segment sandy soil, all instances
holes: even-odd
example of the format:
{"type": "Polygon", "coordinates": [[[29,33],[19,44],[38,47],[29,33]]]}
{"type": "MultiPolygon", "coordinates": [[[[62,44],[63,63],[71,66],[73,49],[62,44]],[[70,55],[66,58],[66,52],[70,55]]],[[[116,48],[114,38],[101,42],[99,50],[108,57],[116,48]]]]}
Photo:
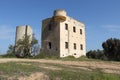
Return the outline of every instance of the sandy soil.
{"type": "MultiPolygon", "coordinates": [[[[95,61],[68,61],[56,60],[52,60],[38,59],[24,59],[10,58],[0,58],[0,63],[11,62],[11,61],[14,62],[23,62],[23,65],[25,65],[24,62],[38,62],[42,64],[43,62],[43,64],[46,63],[59,64],[71,67],[72,68],[76,68],[85,70],[92,71],[94,69],[100,69],[104,72],[107,73],[111,73],[120,74],[120,62],[109,62],[95,61]]],[[[45,74],[41,73],[36,73],[32,74],[28,77],[21,77],[17,80],[33,80],[31,79],[36,80],[38,79],[43,80],[49,80],[47,76],[45,74]]],[[[40,66],[46,69],[59,70],[61,70],[61,68],[58,68],[53,66],[49,66],[49,67],[45,65],[42,65],[44,66],[40,66]]],[[[10,78],[9,80],[11,80],[10,78]]]]}

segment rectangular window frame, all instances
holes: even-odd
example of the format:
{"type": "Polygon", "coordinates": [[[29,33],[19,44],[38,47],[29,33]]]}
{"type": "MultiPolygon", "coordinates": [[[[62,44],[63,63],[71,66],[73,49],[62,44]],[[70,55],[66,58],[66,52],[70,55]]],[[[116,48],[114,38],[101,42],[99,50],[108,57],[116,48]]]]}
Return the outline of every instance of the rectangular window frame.
{"type": "Polygon", "coordinates": [[[68,42],[65,42],[65,49],[68,49],[69,47],[68,42]]]}
{"type": "Polygon", "coordinates": [[[73,32],[76,32],[76,28],[77,27],[73,26],[73,32]]]}
{"type": "Polygon", "coordinates": [[[80,44],[80,50],[83,50],[83,44],[80,44]]]}
{"type": "Polygon", "coordinates": [[[82,29],[80,29],[80,33],[82,36],[82,29]]]}
{"type": "Polygon", "coordinates": [[[65,30],[68,30],[68,25],[69,24],[65,23],[65,30]]]}
{"type": "Polygon", "coordinates": [[[48,42],[48,49],[52,49],[52,43],[50,42],[48,42]]]}
{"type": "Polygon", "coordinates": [[[76,43],[73,44],[75,51],[77,48],[76,43]]]}

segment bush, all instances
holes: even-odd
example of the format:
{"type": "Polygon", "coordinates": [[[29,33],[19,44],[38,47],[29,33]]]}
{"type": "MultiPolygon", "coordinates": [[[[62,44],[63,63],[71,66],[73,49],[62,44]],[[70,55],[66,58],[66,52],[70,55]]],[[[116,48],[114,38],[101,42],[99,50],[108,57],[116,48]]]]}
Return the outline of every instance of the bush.
{"type": "Polygon", "coordinates": [[[6,58],[15,58],[16,57],[15,54],[11,53],[11,54],[6,53],[8,54],[5,54],[1,55],[1,57],[6,58]]]}
{"type": "Polygon", "coordinates": [[[61,58],[61,60],[65,60],[74,61],[88,61],[93,59],[89,59],[85,56],[83,56],[76,58],[73,56],[66,56],[68,57],[61,58]]]}
{"type": "Polygon", "coordinates": [[[35,54],[34,58],[39,58],[37,59],[42,58],[46,58],[47,56],[47,55],[43,53],[40,53],[36,55],[35,54]]]}
{"type": "Polygon", "coordinates": [[[33,57],[35,58],[38,59],[59,59],[59,57],[57,56],[51,56],[45,53],[42,52],[37,55],[33,57]]]}
{"type": "Polygon", "coordinates": [[[106,56],[104,54],[103,50],[91,50],[87,52],[86,55],[88,58],[99,59],[103,60],[107,60],[106,56]]]}

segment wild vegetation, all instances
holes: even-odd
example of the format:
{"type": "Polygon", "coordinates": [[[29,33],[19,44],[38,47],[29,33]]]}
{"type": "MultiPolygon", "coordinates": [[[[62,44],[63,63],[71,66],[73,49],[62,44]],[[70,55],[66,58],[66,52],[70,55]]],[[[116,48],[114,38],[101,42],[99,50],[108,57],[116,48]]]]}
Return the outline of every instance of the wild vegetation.
{"type": "Polygon", "coordinates": [[[115,38],[112,38],[108,39],[104,42],[102,44],[103,50],[93,50],[92,52],[92,50],[88,52],[86,53],[88,54],[86,54],[88,58],[99,59],[103,60],[107,60],[112,61],[110,60],[115,61],[120,61],[120,40],[115,38]]]}
{"type": "Polygon", "coordinates": [[[23,39],[19,39],[17,42],[17,45],[9,45],[8,50],[6,54],[0,56],[1,57],[8,57],[8,58],[12,57],[25,58],[29,58],[34,56],[40,53],[40,49],[38,43],[38,41],[33,34],[32,39],[32,41],[30,41],[30,36],[26,35],[25,36],[24,34],[23,39]]]}
{"type": "Polygon", "coordinates": [[[86,55],[88,58],[97,59],[103,60],[107,60],[107,58],[104,53],[103,50],[92,50],[88,51],[86,55]]]}
{"type": "Polygon", "coordinates": [[[36,61],[32,62],[32,60],[29,60],[29,63],[27,59],[23,61],[18,60],[20,61],[14,62],[0,63],[0,80],[24,80],[43,80],[120,80],[120,73],[117,73],[117,72],[119,69],[116,71],[117,70],[112,68],[114,67],[117,68],[116,65],[120,64],[118,63],[101,62],[99,62],[93,61],[88,63],[88,61],[82,62],[78,62],[64,61],[64,62],[60,60],[55,61],[47,60],[36,61]],[[104,72],[105,70],[109,70],[108,69],[112,71],[113,72],[104,72]],[[111,67],[108,66],[112,64],[112,65],[115,65],[111,67]],[[99,66],[98,68],[98,65],[101,65],[101,67],[99,66]],[[96,65],[93,64],[96,63],[96,65]],[[81,64],[76,64],[79,63],[81,64]],[[104,67],[107,66],[109,67],[104,67]]]}
{"type": "Polygon", "coordinates": [[[14,46],[13,45],[9,45],[8,49],[6,54],[4,54],[0,55],[0,57],[5,58],[12,58],[16,57],[14,51],[14,46]]]}
{"type": "Polygon", "coordinates": [[[23,57],[21,58],[27,57],[31,57],[32,56],[32,52],[34,56],[36,52],[35,53],[36,49],[35,51],[36,47],[36,44],[38,44],[38,40],[33,36],[32,39],[32,41],[30,41],[30,36],[26,35],[24,35],[23,39],[20,39],[17,41],[17,45],[15,47],[15,55],[18,57],[23,57]]]}

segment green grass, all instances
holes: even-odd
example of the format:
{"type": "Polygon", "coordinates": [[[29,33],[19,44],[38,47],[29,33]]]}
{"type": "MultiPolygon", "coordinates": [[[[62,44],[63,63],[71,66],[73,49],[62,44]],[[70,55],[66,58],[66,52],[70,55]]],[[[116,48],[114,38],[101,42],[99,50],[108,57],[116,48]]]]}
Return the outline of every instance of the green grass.
{"type": "Polygon", "coordinates": [[[61,58],[61,60],[68,61],[94,61],[94,59],[90,59],[85,56],[82,56],[78,58],[76,58],[72,56],[67,56],[69,57],[61,58]]]}
{"type": "Polygon", "coordinates": [[[60,79],[61,80],[120,80],[120,75],[116,74],[110,74],[104,73],[100,70],[102,69],[93,69],[92,71],[88,71],[80,69],[78,69],[70,67],[64,65],[56,64],[49,64],[47,63],[46,65],[50,66],[54,65],[53,66],[61,67],[62,69],[63,70],[52,71],[54,70],[48,71],[50,72],[46,74],[49,75],[50,79],[51,80],[55,80],[56,78],[56,77],[60,79]]]}
{"type": "Polygon", "coordinates": [[[50,77],[50,80],[55,80],[56,77],[60,78],[62,80],[120,80],[120,75],[108,74],[97,72],[86,72],[84,71],[76,72],[63,70],[61,71],[52,71],[49,73],[50,77]]]}
{"type": "Polygon", "coordinates": [[[42,59],[53,60],[57,60],[70,61],[102,61],[100,60],[96,59],[92,59],[85,57],[87,56],[82,56],[78,58],[76,58],[72,56],[70,56],[62,58],[55,56],[46,56],[44,55],[40,56],[42,55],[38,55],[34,57],[29,58],[32,59],[42,59]]]}
{"type": "MultiPolygon", "coordinates": [[[[16,76],[25,76],[25,75],[30,75],[30,74],[39,70],[40,71],[40,69],[37,66],[34,66],[34,65],[22,65],[22,64],[19,64],[14,62],[8,62],[8,63],[0,63],[0,71],[2,75],[6,75],[7,77],[4,78],[7,78],[7,77],[14,76],[15,74],[16,76]],[[17,74],[17,75],[16,74],[17,74]]],[[[2,76],[0,76],[0,80],[2,76]]],[[[3,77],[4,77],[4,76],[3,77]]]]}
{"type": "Polygon", "coordinates": [[[42,72],[49,76],[50,80],[56,80],[54,79],[59,78],[61,80],[120,80],[120,75],[116,74],[109,74],[101,72],[101,71],[102,70],[98,69],[92,71],[88,71],[79,69],[72,68],[68,66],[66,66],[59,64],[53,64],[43,63],[41,64],[36,62],[37,63],[33,62],[35,63],[31,62],[10,62],[6,63],[0,63],[0,80],[7,80],[8,77],[13,76],[17,74],[17,78],[19,76],[28,76],[32,73],[38,72],[42,72]],[[55,66],[61,68],[63,69],[61,70],[54,70],[46,69],[38,66],[42,66],[42,64],[49,67],[50,66],[55,66]],[[28,65],[24,65],[20,63],[30,64],[28,65]],[[5,76],[2,76],[3,75],[5,76]]]}

